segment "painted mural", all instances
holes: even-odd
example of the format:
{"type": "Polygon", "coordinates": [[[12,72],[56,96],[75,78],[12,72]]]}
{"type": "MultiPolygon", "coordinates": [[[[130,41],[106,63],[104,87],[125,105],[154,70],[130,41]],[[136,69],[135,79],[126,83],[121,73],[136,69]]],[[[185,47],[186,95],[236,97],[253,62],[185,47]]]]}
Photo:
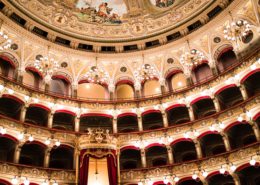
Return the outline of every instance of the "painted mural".
{"type": "Polygon", "coordinates": [[[165,8],[170,6],[173,5],[175,0],[150,0],[152,3],[153,4],[158,7],[161,8],[165,8]]]}
{"type": "Polygon", "coordinates": [[[57,6],[61,6],[60,5],[72,11],[81,21],[88,22],[98,23],[111,24],[121,24],[123,15],[127,13],[126,7],[123,1],[124,0],[38,0],[45,4],[57,6]]]}

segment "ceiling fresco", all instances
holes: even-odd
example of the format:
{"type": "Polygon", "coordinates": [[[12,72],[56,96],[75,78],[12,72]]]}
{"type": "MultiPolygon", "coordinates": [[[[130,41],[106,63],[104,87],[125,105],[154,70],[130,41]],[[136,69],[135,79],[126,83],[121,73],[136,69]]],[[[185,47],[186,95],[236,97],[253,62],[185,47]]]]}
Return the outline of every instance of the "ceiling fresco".
{"type": "Polygon", "coordinates": [[[156,6],[157,7],[162,8],[166,8],[172,6],[175,2],[175,0],[150,0],[152,4],[156,6]]]}
{"type": "Polygon", "coordinates": [[[20,10],[25,14],[35,21],[48,28],[75,38],[98,42],[118,42],[143,39],[143,38],[162,33],[170,30],[178,25],[184,23],[199,11],[201,11],[209,7],[209,5],[215,2],[215,0],[6,0],[16,7],[17,11],[20,10]]]}

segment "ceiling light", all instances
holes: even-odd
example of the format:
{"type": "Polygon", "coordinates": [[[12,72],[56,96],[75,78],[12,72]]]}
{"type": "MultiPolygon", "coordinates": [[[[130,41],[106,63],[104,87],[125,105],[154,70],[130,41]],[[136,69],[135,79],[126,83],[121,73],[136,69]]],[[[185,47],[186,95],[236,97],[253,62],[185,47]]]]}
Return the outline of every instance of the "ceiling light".
{"type": "Polygon", "coordinates": [[[255,159],[251,159],[249,163],[250,163],[251,166],[255,166],[256,164],[256,160],[255,159]]]}
{"type": "Polygon", "coordinates": [[[219,171],[220,173],[221,174],[225,174],[226,170],[225,169],[221,167],[219,171]]]}
{"type": "Polygon", "coordinates": [[[43,75],[50,79],[52,77],[53,73],[57,71],[60,67],[60,66],[59,62],[55,60],[55,59],[50,56],[50,51],[49,53],[50,47],[48,45],[47,56],[43,57],[44,56],[36,57],[36,58],[34,62],[34,67],[42,73],[43,73],[43,75]]]}
{"type": "Polygon", "coordinates": [[[24,138],[24,133],[19,133],[18,136],[18,140],[23,140],[24,138]]]}
{"type": "Polygon", "coordinates": [[[84,76],[89,83],[94,83],[99,84],[108,83],[109,79],[109,73],[104,70],[100,67],[99,68],[97,64],[98,60],[97,56],[95,62],[96,60],[95,66],[90,67],[89,71],[84,75],[84,76]]]}
{"type": "Polygon", "coordinates": [[[1,40],[4,40],[1,42],[0,49],[0,50],[4,50],[5,48],[5,50],[10,48],[12,43],[12,41],[13,40],[9,39],[9,36],[1,31],[0,34],[1,40]]]}
{"type": "Polygon", "coordinates": [[[205,57],[203,53],[198,50],[194,49],[190,49],[190,45],[188,39],[187,41],[188,47],[188,51],[184,52],[185,53],[181,55],[180,59],[180,63],[185,66],[189,68],[190,69],[197,66],[201,64],[206,57],[205,57]]]}
{"type": "MultiPolygon", "coordinates": [[[[143,61],[142,59],[142,63],[143,63],[141,67],[137,68],[138,69],[134,71],[134,75],[135,79],[139,82],[141,82],[145,80],[150,80],[156,78],[158,78],[159,75],[155,67],[149,64],[144,64],[144,55],[142,55],[143,61]]],[[[157,88],[156,87],[156,91],[158,92],[161,90],[157,88]]]]}
{"type": "Polygon", "coordinates": [[[227,24],[228,25],[224,26],[224,38],[229,41],[242,41],[243,37],[245,37],[249,34],[251,30],[250,31],[251,26],[246,20],[242,20],[234,21],[233,17],[232,16],[231,12],[229,12],[231,17],[232,21],[227,24]]]}
{"type": "Polygon", "coordinates": [[[2,135],[6,134],[7,130],[3,127],[0,127],[0,134],[2,135]]]}

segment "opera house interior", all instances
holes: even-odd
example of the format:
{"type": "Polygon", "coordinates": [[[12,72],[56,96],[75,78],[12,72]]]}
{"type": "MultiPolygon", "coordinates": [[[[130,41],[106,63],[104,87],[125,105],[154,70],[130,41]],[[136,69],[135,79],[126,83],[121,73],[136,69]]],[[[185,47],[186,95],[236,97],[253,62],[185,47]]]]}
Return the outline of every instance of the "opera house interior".
{"type": "Polygon", "coordinates": [[[260,0],[0,0],[0,185],[260,185],[260,0]]]}

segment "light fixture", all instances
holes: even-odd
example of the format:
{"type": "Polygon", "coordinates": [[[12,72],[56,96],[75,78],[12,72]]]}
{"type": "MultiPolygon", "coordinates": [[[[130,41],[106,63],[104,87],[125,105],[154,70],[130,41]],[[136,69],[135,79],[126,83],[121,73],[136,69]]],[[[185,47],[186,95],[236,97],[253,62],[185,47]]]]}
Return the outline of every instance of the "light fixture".
{"type": "Polygon", "coordinates": [[[231,171],[234,172],[235,172],[235,171],[237,167],[233,164],[232,164],[230,168],[231,171]]]}
{"type": "Polygon", "coordinates": [[[0,127],[0,134],[2,135],[6,134],[7,131],[6,128],[2,127],[0,127]]]}
{"type": "Polygon", "coordinates": [[[11,179],[11,183],[14,185],[20,184],[21,182],[25,185],[29,185],[30,183],[29,179],[27,177],[15,176],[13,176],[15,177],[11,179]]]}
{"type": "Polygon", "coordinates": [[[207,172],[204,170],[203,170],[202,175],[205,179],[208,175],[208,172],[207,172]]]}
{"type": "Polygon", "coordinates": [[[109,76],[108,72],[107,72],[101,68],[99,66],[98,68],[97,61],[98,63],[98,59],[96,56],[95,65],[96,66],[92,66],[89,70],[84,76],[87,80],[89,83],[93,83],[102,84],[107,83],[109,80],[109,76]]]}
{"type": "Polygon", "coordinates": [[[154,66],[153,66],[149,64],[144,64],[144,54],[142,54],[142,63],[141,67],[138,67],[137,70],[134,71],[134,75],[135,79],[139,82],[141,82],[145,80],[150,80],[156,78],[158,78],[159,75],[157,71],[154,66]]]}
{"type": "Polygon", "coordinates": [[[240,115],[237,119],[238,122],[242,122],[243,121],[243,117],[241,116],[240,115]]]}
{"type": "Polygon", "coordinates": [[[30,182],[26,177],[25,180],[23,182],[24,185],[29,185],[30,183],[30,182]]]}
{"type": "Polygon", "coordinates": [[[21,133],[19,133],[17,138],[19,139],[17,140],[21,140],[20,141],[24,139],[24,133],[22,131],[21,133]]]}
{"type": "Polygon", "coordinates": [[[48,146],[52,147],[56,146],[54,147],[58,147],[62,144],[61,143],[58,139],[54,139],[53,136],[51,138],[47,138],[44,143],[48,146]]]}
{"type": "Polygon", "coordinates": [[[7,34],[1,31],[0,34],[0,50],[6,50],[10,48],[12,43],[12,41],[7,34]]]}
{"type": "Polygon", "coordinates": [[[255,166],[256,164],[256,160],[252,158],[249,163],[250,163],[251,166],[255,166]]]}
{"type": "Polygon", "coordinates": [[[242,20],[234,21],[233,17],[231,12],[229,12],[229,13],[231,17],[231,24],[230,22],[226,25],[224,27],[224,38],[228,40],[229,41],[242,41],[243,37],[245,37],[249,34],[251,30],[250,31],[251,26],[246,20],[242,20]]]}
{"type": "Polygon", "coordinates": [[[179,177],[175,176],[174,178],[174,182],[178,182],[180,180],[179,177]]]}
{"type": "Polygon", "coordinates": [[[198,176],[195,172],[192,176],[193,181],[194,180],[197,180],[198,178],[198,176]]]}
{"type": "Polygon", "coordinates": [[[165,176],[163,181],[165,185],[166,184],[167,185],[169,182],[169,178],[168,180],[167,176],[165,176]]]}
{"type": "Polygon", "coordinates": [[[222,166],[219,170],[220,174],[225,174],[226,171],[222,166]]]}
{"type": "Polygon", "coordinates": [[[49,53],[50,47],[51,46],[48,46],[47,55],[44,57],[40,55],[37,56],[34,62],[34,67],[40,71],[45,76],[48,78],[52,78],[51,77],[55,71],[57,71],[60,67],[59,62],[55,60],[55,59],[50,56],[50,51],[49,53]]]}
{"type": "Polygon", "coordinates": [[[34,138],[31,134],[28,139],[30,142],[34,141],[34,138]]]}
{"type": "Polygon", "coordinates": [[[188,51],[187,51],[183,54],[181,55],[180,59],[180,63],[185,66],[189,68],[190,69],[197,66],[201,64],[206,57],[204,56],[203,52],[200,51],[195,49],[191,49],[190,46],[188,39],[187,41],[188,47],[188,51]]]}
{"type": "Polygon", "coordinates": [[[19,181],[17,177],[16,175],[13,179],[12,177],[11,183],[14,185],[16,185],[20,182],[19,181]]]}

